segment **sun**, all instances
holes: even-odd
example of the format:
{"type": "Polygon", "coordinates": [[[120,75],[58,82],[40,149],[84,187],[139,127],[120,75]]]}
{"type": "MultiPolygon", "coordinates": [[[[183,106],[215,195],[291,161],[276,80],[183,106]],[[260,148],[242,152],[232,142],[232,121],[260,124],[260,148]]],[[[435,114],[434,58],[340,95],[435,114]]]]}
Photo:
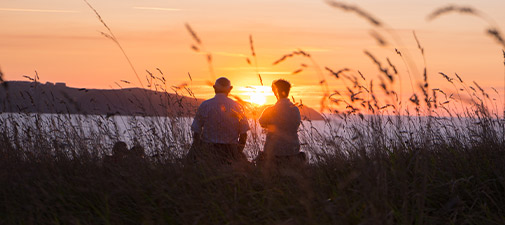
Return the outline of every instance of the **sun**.
{"type": "Polygon", "coordinates": [[[243,97],[244,95],[244,100],[253,104],[261,106],[267,103],[267,97],[269,96],[273,96],[273,94],[270,87],[264,86],[245,86],[247,87],[240,88],[241,94],[243,97]]]}
{"type": "Polygon", "coordinates": [[[249,96],[249,102],[259,105],[264,105],[266,103],[267,99],[266,95],[265,95],[262,93],[250,93],[249,96]]]}

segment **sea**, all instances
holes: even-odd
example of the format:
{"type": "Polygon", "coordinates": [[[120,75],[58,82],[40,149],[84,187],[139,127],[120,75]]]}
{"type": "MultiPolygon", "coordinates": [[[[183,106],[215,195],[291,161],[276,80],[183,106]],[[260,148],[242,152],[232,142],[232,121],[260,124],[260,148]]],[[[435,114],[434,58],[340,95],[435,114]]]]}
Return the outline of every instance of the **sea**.
{"type": "MultiPolygon", "coordinates": [[[[63,148],[74,149],[84,148],[91,149],[106,146],[111,146],[117,141],[124,141],[130,146],[137,144],[144,146],[148,155],[154,155],[164,151],[170,151],[176,155],[183,156],[190,147],[192,138],[190,128],[193,118],[189,117],[179,117],[175,118],[163,117],[108,115],[47,114],[35,113],[0,113],[0,131],[12,139],[32,138],[22,143],[34,142],[35,136],[40,135],[63,148]]],[[[500,138],[504,138],[505,122],[501,118],[485,120],[474,118],[464,118],[405,116],[382,116],[344,115],[324,114],[325,120],[303,120],[298,132],[301,145],[301,150],[313,156],[319,154],[332,154],[326,149],[343,149],[359,145],[363,142],[375,143],[371,139],[378,138],[386,140],[394,140],[400,137],[406,140],[417,141],[442,141],[454,138],[471,141],[478,132],[490,132],[500,138]],[[429,136],[433,140],[425,140],[429,136]]],[[[251,159],[256,156],[264,144],[266,133],[259,125],[257,120],[248,120],[251,128],[248,134],[248,140],[245,150],[246,155],[251,159]]],[[[102,150],[101,154],[110,154],[109,150],[102,150]]]]}

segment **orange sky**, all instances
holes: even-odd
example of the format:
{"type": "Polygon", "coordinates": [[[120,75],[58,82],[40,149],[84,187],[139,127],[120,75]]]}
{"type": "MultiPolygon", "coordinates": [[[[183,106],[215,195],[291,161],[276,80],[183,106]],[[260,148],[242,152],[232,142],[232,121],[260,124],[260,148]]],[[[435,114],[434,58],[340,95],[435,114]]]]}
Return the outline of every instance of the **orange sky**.
{"type": "MultiPolygon", "coordinates": [[[[385,63],[385,57],[389,57],[405,77],[407,71],[401,59],[393,52],[395,47],[408,49],[419,70],[412,75],[419,80],[423,63],[412,34],[414,29],[425,50],[432,87],[450,87],[437,72],[443,72],[452,76],[456,72],[468,82],[476,81],[485,88],[494,87],[503,93],[503,57],[500,46],[483,32],[488,25],[475,17],[453,14],[447,15],[430,22],[426,21],[426,16],[436,8],[448,5],[450,1],[420,0],[405,1],[395,0],[374,1],[370,0],[351,1],[393,28],[404,44],[380,47],[370,35],[371,25],[354,14],[347,13],[330,7],[321,0],[220,0],[208,1],[196,0],[174,1],[148,0],[143,1],[123,0],[112,0],[102,1],[90,0],[116,35],[145,84],[146,69],[155,73],[157,68],[161,69],[170,84],[175,85],[188,82],[198,98],[206,98],[212,96],[212,90],[204,83],[212,79],[204,55],[195,53],[190,47],[194,42],[183,24],[189,23],[202,39],[205,49],[213,54],[213,67],[217,76],[228,76],[235,87],[234,93],[247,99],[245,86],[261,85],[255,73],[256,68],[247,64],[246,57],[250,57],[249,35],[253,35],[258,63],[258,69],[268,87],[274,79],[285,78],[294,84],[293,95],[308,105],[317,106],[322,94],[318,85],[321,75],[310,60],[297,56],[275,66],[271,64],[283,55],[299,48],[309,52],[326,77],[331,90],[342,90],[342,82],[334,79],[324,70],[325,65],[335,70],[346,68],[360,70],[368,79],[376,79],[379,73],[373,63],[362,51],[368,50],[385,63]],[[303,72],[293,75],[303,62],[308,66],[303,72]],[[189,82],[188,71],[192,76],[194,82],[189,82]]],[[[53,0],[42,1],[30,0],[0,2],[0,67],[8,80],[26,80],[23,75],[33,76],[36,69],[42,82],[66,82],[68,86],[94,88],[118,88],[116,81],[123,87],[139,86],[137,79],[120,51],[114,43],[99,34],[106,30],[83,1],[53,0]],[[126,79],[133,84],[120,83],[126,79]]],[[[497,21],[500,29],[505,28],[505,1],[457,1],[457,5],[468,5],[481,10],[497,21]]],[[[410,93],[410,84],[404,82],[402,87],[410,93]]],[[[271,94],[268,98],[269,104],[275,100],[271,94]]]]}

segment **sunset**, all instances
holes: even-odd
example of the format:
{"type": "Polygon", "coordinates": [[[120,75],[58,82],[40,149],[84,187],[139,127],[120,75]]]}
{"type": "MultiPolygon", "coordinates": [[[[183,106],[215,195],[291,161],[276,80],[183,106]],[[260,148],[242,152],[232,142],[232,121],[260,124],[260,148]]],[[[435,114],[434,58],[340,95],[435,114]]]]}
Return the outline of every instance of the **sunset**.
{"type": "MultiPolygon", "coordinates": [[[[469,81],[477,80],[482,87],[489,89],[493,87],[503,93],[503,72],[501,47],[484,32],[490,26],[481,19],[467,15],[449,14],[434,20],[427,20],[427,16],[438,8],[449,5],[450,1],[390,1],[386,2],[364,1],[356,2],[359,6],[381,20],[390,27],[401,42],[382,47],[377,44],[371,33],[375,28],[358,16],[331,7],[323,1],[234,1],[221,0],[212,2],[198,1],[170,2],[150,1],[122,1],[90,2],[114,33],[143,81],[147,70],[154,72],[158,68],[162,70],[168,82],[174,85],[190,81],[186,74],[190,73],[193,79],[191,86],[198,98],[206,98],[212,95],[211,87],[206,85],[212,78],[204,55],[192,50],[193,41],[184,24],[189,24],[201,38],[204,50],[213,56],[212,64],[215,76],[228,76],[236,88],[233,93],[243,97],[247,85],[261,85],[257,73],[261,74],[264,86],[269,86],[273,80],[280,78],[288,79],[294,84],[293,96],[311,106],[317,107],[321,90],[318,86],[319,79],[318,70],[327,66],[338,70],[345,67],[361,71],[368,79],[377,79],[376,65],[362,52],[367,50],[381,58],[389,57],[405,74],[407,69],[393,49],[398,48],[408,51],[418,71],[411,71],[416,81],[421,81],[423,62],[412,34],[414,30],[425,50],[428,69],[431,74],[432,86],[443,87],[447,85],[437,72],[452,74],[457,73],[469,81]],[[272,65],[279,57],[299,49],[311,54],[317,65],[302,57],[296,57],[277,65],[272,65]],[[249,35],[253,36],[256,58],[252,58],[249,42],[249,35]],[[301,73],[291,74],[300,68],[300,64],[308,65],[301,73]],[[246,62],[248,58],[254,62],[250,65],[246,62]]],[[[107,31],[84,1],[47,1],[42,4],[37,1],[2,2],[0,13],[2,20],[0,65],[6,80],[25,80],[24,75],[32,77],[38,72],[41,82],[63,82],[72,87],[114,89],[119,88],[115,83],[126,79],[132,83],[121,87],[141,86],[133,72],[115,44],[100,33],[107,31]]],[[[505,16],[499,11],[505,4],[499,1],[465,1],[457,4],[473,6],[498,22],[498,27],[504,27],[505,16]]],[[[323,74],[332,89],[339,90],[344,87],[325,70],[323,74]]],[[[272,104],[275,99],[269,98],[268,103],[272,104]]]]}
{"type": "Polygon", "coordinates": [[[340,1],[336,0],[187,0],[183,1],[137,0],[46,0],[19,0],[0,2],[0,172],[0,223],[5,224],[429,224],[504,224],[505,132],[505,1],[489,0],[340,1]]]}

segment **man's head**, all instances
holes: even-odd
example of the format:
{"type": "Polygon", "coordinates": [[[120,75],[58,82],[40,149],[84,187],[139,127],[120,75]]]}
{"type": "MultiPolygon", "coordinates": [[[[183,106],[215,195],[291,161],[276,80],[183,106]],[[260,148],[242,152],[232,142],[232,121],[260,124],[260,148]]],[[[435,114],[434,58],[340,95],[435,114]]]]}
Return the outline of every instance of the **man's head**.
{"type": "Polygon", "coordinates": [[[277,79],[279,80],[275,80],[272,84],[272,90],[277,98],[279,99],[282,98],[287,98],[289,95],[291,84],[287,81],[283,79],[277,79]]]}
{"type": "Polygon", "coordinates": [[[218,93],[222,93],[228,95],[232,89],[233,87],[231,84],[230,80],[224,77],[221,77],[216,80],[214,85],[213,86],[216,94],[218,93]]]}
{"type": "Polygon", "coordinates": [[[126,143],[121,141],[119,141],[115,143],[112,149],[112,152],[114,156],[121,157],[127,154],[128,152],[128,148],[126,143]]]}

